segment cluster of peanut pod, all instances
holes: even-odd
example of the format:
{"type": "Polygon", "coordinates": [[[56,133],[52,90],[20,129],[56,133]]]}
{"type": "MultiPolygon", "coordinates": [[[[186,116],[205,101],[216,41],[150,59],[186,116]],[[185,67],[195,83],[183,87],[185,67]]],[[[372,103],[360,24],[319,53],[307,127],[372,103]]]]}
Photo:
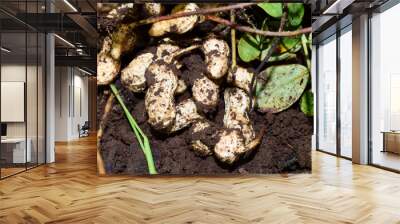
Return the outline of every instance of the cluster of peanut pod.
{"type": "MultiPolygon", "coordinates": [[[[192,147],[195,153],[200,156],[208,156],[213,155],[222,162],[231,164],[250,152],[260,143],[260,138],[256,137],[248,112],[251,106],[250,94],[251,84],[254,74],[245,68],[237,66],[230,68],[230,49],[227,42],[214,36],[210,36],[191,46],[182,48],[175,43],[163,41],[156,45],[137,53],[127,66],[121,69],[121,56],[131,52],[135,47],[137,37],[133,28],[128,24],[120,24],[111,34],[104,38],[102,47],[98,55],[98,73],[97,80],[99,85],[106,85],[112,83],[118,76],[125,87],[134,93],[145,93],[145,105],[148,117],[147,121],[152,128],[163,133],[172,134],[185,128],[190,128],[192,139],[192,147]],[[194,80],[190,85],[180,78],[182,66],[181,55],[189,54],[194,50],[200,51],[204,56],[205,71],[194,80]],[[204,115],[216,109],[219,103],[221,92],[223,92],[223,98],[225,106],[223,121],[223,127],[218,127],[204,115]],[[192,94],[190,98],[176,104],[176,96],[188,91],[192,94]]],[[[200,15],[192,15],[153,23],[148,31],[150,37],[164,37],[169,34],[177,35],[187,33],[203,20],[200,15]]],[[[162,15],[166,11],[161,3],[146,3],[141,7],[150,16],[162,15]]],[[[196,3],[177,4],[170,13],[197,11],[199,7],[196,3]]],[[[121,16],[116,13],[114,8],[107,13],[111,18],[121,16]]],[[[118,5],[127,8],[135,6],[131,3],[118,5]]]]}

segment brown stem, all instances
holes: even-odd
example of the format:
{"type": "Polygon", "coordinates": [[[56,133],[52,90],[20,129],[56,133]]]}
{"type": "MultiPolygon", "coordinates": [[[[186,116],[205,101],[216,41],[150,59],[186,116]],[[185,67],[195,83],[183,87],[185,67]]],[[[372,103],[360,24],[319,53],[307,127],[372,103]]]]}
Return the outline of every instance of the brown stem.
{"type": "Polygon", "coordinates": [[[218,23],[223,24],[237,30],[244,32],[253,33],[265,36],[273,36],[277,37],[288,36],[295,36],[303,34],[312,32],[312,28],[310,27],[305,28],[293,31],[280,31],[282,32],[265,31],[253,28],[246,26],[242,26],[228,20],[223,19],[219,17],[211,15],[207,15],[209,14],[243,8],[255,5],[256,3],[237,3],[239,4],[234,4],[226,6],[219,7],[206,9],[200,9],[195,11],[187,12],[182,12],[174,14],[168,15],[149,18],[136,22],[129,24],[130,28],[134,28],[138,26],[150,24],[157,22],[183,17],[197,15],[204,15],[205,19],[207,19],[218,23]]]}
{"type": "Polygon", "coordinates": [[[181,55],[191,51],[197,49],[201,47],[201,45],[192,45],[192,46],[182,49],[179,50],[175,52],[170,55],[166,56],[165,60],[167,63],[171,63],[175,58],[181,55]]]}
{"type": "MultiPolygon", "coordinates": [[[[232,57],[232,61],[231,68],[233,69],[236,65],[236,31],[235,29],[231,29],[231,41],[232,57]]],[[[230,19],[232,23],[235,23],[235,10],[231,10],[230,15],[230,19]]]]}
{"type": "Polygon", "coordinates": [[[256,29],[247,26],[243,26],[233,23],[232,23],[228,20],[223,19],[219,17],[210,15],[206,15],[205,17],[206,19],[232,27],[232,28],[243,32],[252,33],[264,36],[280,37],[297,36],[305,33],[309,33],[313,31],[311,27],[303,28],[298,30],[292,31],[280,31],[282,32],[267,31],[256,29]]]}
{"type": "Polygon", "coordinates": [[[237,4],[234,4],[220,7],[205,9],[201,9],[194,11],[186,12],[182,12],[174,14],[162,16],[154,17],[138,21],[138,22],[134,23],[134,26],[137,26],[149,24],[161,21],[173,19],[181,17],[197,15],[203,15],[232,10],[233,9],[243,8],[251,6],[256,4],[258,3],[241,3],[237,4]]]}
{"type": "Polygon", "coordinates": [[[112,105],[114,100],[114,96],[115,95],[111,94],[108,99],[105,106],[103,115],[102,116],[100,126],[99,124],[100,127],[97,133],[97,146],[98,144],[97,151],[97,161],[98,173],[99,175],[103,175],[106,174],[105,168],[104,167],[104,163],[102,157],[100,153],[100,149],[99,148],[101,139],[103,135],[105,123],[104,123],[108,115],[112,108],[112,105]]]}

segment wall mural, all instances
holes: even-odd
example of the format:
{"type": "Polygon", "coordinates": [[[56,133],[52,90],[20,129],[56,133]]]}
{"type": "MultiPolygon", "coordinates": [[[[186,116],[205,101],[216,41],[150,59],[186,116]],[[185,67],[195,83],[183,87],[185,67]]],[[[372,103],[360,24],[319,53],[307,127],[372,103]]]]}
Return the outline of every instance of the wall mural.
{"type": "Polygon", "coordinates": [[[98,28],[101,35],[99,42],[97,77],[98,87],[98,117],[99,121],[98,142],[98,174],[112,175],[117,174],[140,175],[154,174],[173,175],[261,174],[311,171],[311,138],[313,126],[313,95],[311,88],[310,62],[311,58],[311,16],[310,7],[301,3],[259,3],[205,4],[197,3],[163,4],[157,3],[133,4],[98,3],[98,28]]]}

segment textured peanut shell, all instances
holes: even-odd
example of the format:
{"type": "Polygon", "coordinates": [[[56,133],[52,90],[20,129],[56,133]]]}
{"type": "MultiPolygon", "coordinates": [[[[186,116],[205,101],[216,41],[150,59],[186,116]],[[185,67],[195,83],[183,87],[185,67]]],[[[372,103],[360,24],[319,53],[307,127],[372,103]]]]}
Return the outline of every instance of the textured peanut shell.
{"type": "Polygon", "coordinates": [[[148,69],[154,77],[152,77],[153,83],[149,87],[146,93],[145,100],[145,105],[148,116],[148,123],[155,129],[161,131],[168,131],[173,125],[175,121],[176,111],[176,107],[174,98],[174,94],[176,90],[178,81],[177,77],[173,70],[168,64],[158,63],[153,62],[148,69]]]}
{"type": "Polygon", "coordinates": [[[223,120],[224,126],[224,131],[220,135],[217,143],[214,148],[214,152],[217,158],[221,161],[230,164],[234,163],[241,155],[252,150],[257,145],[255,141],[255,134],[247,112],[250,106],[250,99],[244,90],[237,88],[227,88],[224,93],[225,108],[225,112],[223,120]]]}
{"type": "Polygon", "coordinates": [[[100,85],[106,85],[111,83],[117,76],[120,70],[120,65],[121,67],[119,60],[114,59],[110,54],[112,42],[111,38],[107,37],[103,40],[103,45],[101,51],[98,53],[97,58],[97,84],[100,85]]]}
{"type": "Polygon", "coordinates": [[[192,87],[192,91],[193,97],[196,103],[199,107],[202,110],[206,112],[214,109],[218,105],[219,93],[219,86],[207,77],[205,76],[195,80],[192,87]]]}
{"type": "Polygon", "coordinates": [[[205,61],[207,69],[207,74],[210,78],[215,79],[219,79],[223,77],[227,73],[229,66],[228,66],[230,50],[229,49],[229,45],[223,40],[218,39],[214,38],[210,38],[203,43],[202,48],[203,52],[205,56],[205,61]]]}
{"type": "Polygon", "coordinates": [[[192,99],[188,99],[184,101],[183,101],[176,106],[176,113],[175,122],[171,130],[171,132],[175,132],[187,127],[200,118],[200,116],[197,112],[197,109],[195,104],[193,100],[192,99]]]}
{"type": "Polygon", "coordinates": [[[224,117],[223,119],[224,127],[230,129],[237,129],[241,130],[245,140],[245,144],[249,143],[250,141],[254,139],[255,135],[248,113],[250,105],[250,99],[248,95],[244,90],[237,88],[229,88],[224,91],[225,111],[224,117]]]}
{"type": "Polygon", "coordinates": [[[151,53],[143,53],[138,56],[132,60],[128,66],[121,71],[121,78],[122,84],[130,90],[137,93],[145,90],[146,84],[145,73],[149,65],[152,63],[154,55],[151,53]]]}
{"type": "MultiPolygon", "coordinates": [[[[157,22],[153,24],[149,31],[149,35],[155,37],[162,36],[168,33],[172,33],[181,34],[185,33],[189,31],[194,27],[198,20],[198,16],[196,15],[191,16],[183,17],[157,22]]],[[[173,11],[172,9],[172,14],[174,14],[180,12],[185,12],[196,11],[199,7],[194,3],[190,3],[186,4],[180,4],[174,7],[173,11]]]]}
{"type": "MultiPolygon", "coordinates": [[[[146,86],[146,82],[145,73],[148,68],[153,61],[160,59],[167,56],[176,51],[179,50],[179,47],[169,44],[160,44],[156,49],[155,55],[151,52],[143,53],[134,58],[127,67],[122,70],[121,75],[121,81],[127,88],[136,93],[145,91],[146,86]]],[[[179,91],[183,91],[184,86],[179,86],[179,91]]]]}
{"type": "Polygon", "coordinates": [[[119,60],[121,56],[122,55],[132,50],[136,44],[137,38],[136,34],[133,32],[132,27],[127,24],[120,24],[117,29],[112,35],[112,44],[111,55],[114,59],[119,60]]]}
{"type": "Polygon", "coordinates": [[[165,10],[163,5],[160,3],[144,3],[143,8],[145,12],[148,16],[158,16],[163,14],[164,10],[165,10]]]}
{"type": "MultiPolygon", "coordinates": [[[[205,144],[199,139],[192,139],[192,148],[195,153],[200,156],[204,157],[210,155],[214,154],[213,153],[210,148],[210,147],[205,144]]],[[[207,128],[210,127],[210,123],[206,120],[204,118],[200,118],[193,123],[191,131],[193,136],[197,133],[199,133],[203,131],[207,128]]]]}
{"type": "Polygon", "coordinates": [[[250,92],[251,86],[251,82],[253,78],[254,74],[245,68],[238,66],[233,69],[234,70],[229,70],[227,77],[227,79],[228,83],[234,86],[242,89],[248,93],[250,92]]]}
{"type": "Polygon", "coordinates": [[[219,160],[226,163],[231,164],[237,160],[239,156],[239,155],[245,146],[243,137],[238,129],[225,129],[221,134],[218,142],[215,146],[214,149],[214,153],[219,160]]]}

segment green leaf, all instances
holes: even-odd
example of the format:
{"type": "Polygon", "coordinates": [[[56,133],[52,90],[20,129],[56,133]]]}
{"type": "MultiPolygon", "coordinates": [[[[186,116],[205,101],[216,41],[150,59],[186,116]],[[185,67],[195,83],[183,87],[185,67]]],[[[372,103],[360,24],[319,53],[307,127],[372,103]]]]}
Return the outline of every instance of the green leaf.
{"type": "Polygon", "coordinates": [[[314,99],[312,91],[309,90],[304,92],[300,100],[300,108],[303,113],[307,116],[313,116],[314,114],[314,103],[313,99],[314,99]]]}
{"type": "Polygon", "coordinates": [[[260,7],[267,13],[271,16],[275,18],[280,18],[282,16],[283,12],[282,7],[282,3],[259,3],[258,6],[260,7]]]}
{"type": "Polygon", "coordinates": [[[294,27],[295,27],[299,26],[302,22],[304,15],[304,7],[303,3],[288,3],[288,20],[290,25],[294,27]]]}
{"type": "Polygon", "coordinates": [[[240,39],[238,45],[238,49],[239,57],[245,62],[249,62],[253,60],[258,58],[260,54],[259,45],[259,43],[256,38],[248,34],[246,34],[240,39]]]}
{"type": "Polygon", "coordinates": [[[290,107],[299,99],[306,88],[309,76],[309,71],[305,66],[298,64],[293,64],[289,65],[272,66],[260,73],[260,77],[257,81],[256,88],[256,103],[259,111],[262,112],[278,113],[290,107]]]}
{"type": "Polygon", "coordinates": [[[285,48],[289,50],[296,46],[296,44],[300,42],[300,38],[298,37],[283,37],[282,39],[282,43],[285,47],[285,48]]]}
{"type": "Polygon", "coordinates": [[[289,13],[297,13],[301,11],[304,11],[304,7],[303,3],[288,3],[287,5],[289,13]]]}

